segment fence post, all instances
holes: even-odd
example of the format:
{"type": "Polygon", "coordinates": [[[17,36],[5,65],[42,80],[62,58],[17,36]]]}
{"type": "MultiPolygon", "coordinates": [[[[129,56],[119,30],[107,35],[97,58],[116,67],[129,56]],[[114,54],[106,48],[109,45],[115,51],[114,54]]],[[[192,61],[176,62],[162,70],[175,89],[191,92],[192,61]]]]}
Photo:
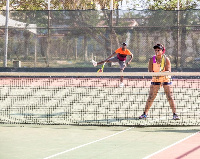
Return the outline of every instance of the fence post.
{"type": "Polygon", "coordinates": [[[6,14],[5,29],[5,39],[4,54],[4,67],[7,67],[7,58],[8,44],[8,28],[9,14],[9,0],[7,0],[6,5],[6,14]]]}
{"type": "Polygon", "coordinates": [[[176,59],[177,57],[176,64],[176,68],[180,67],[179,66],[179,0],[177,2],[177,55],[176,59]]]}

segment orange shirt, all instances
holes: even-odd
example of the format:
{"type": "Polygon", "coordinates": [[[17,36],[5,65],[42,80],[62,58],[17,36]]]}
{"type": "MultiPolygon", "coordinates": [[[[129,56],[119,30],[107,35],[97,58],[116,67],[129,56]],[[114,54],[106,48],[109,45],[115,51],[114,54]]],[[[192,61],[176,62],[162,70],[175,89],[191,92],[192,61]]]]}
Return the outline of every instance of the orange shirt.
{"type": "MultiPolygon", "coordinates": [[[[156,63],[153,63],[153,72],[160,72],[160,66],[161,68],[160,64],[156,63]]],[[[161,72],[165,72],[165,67],[164,70],[161,72]]]]}
{"type": "MultiPolygon", "coordinates": [[[[152,82],[170,82],[171,81],[171,77],[169,76],[157,76],[152,78],[152,82]]],[[[153,72],[160,72],[160,66],[161,68],[160,64],[157,63],[154,55],[153,58],[153,72]]],[[[164,70],[161,72],[165,72],[165,67],[164,70]]]]}
{"type": "Polygon", "coordinates": [[[131,55],[132,53],[127,49],[126,48],[124,52],[122,49],[123,48],[119,48],[114,52],[122,55],[131,55]]]}

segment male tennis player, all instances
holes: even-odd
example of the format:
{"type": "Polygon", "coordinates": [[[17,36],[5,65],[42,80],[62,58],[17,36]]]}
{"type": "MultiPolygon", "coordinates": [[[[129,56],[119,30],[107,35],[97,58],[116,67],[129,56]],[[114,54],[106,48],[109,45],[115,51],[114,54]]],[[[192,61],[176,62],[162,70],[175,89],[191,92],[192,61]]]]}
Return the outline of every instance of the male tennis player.
{"type": "MultiPolygon", "coordinates": [[[[109,62],[118,62],[120,67],[120,72],[124,72],[123,71],[127,65],[129,65],[133,58],[133,54],[130,52],[131,51],[127,49],[127,45],[126,43],[122,43],[122,47],[119,48],[112,54],[106,59],[102,61],[97,63],[96,61],[92,60],[93,65],[96,67],[97,65],[104,64],[106,61],[106,63],[109,62]],[[126,65],[126,58],[128,54],[130,57],[130,59],[127,63],[126,65]],[[113,57],[114,56],[116,57],[113,57]]],[[[120,79],[120,87],[123,87],[124,85],[123,80],[123,76],[121,76],[120,79]]]]}
{"type": "MultiPolygon", "coordinates": [[[[171,86],[172,82],[171,81],[171,77],[169,76],[158,76],[156,77],[152,77],[152,80],[150,88],[149,96],[147,100],[144,112],[139,118],[140,119],[146,119],[147,117],[148,112],[153,103],[153,102],[157,95],[158,91],[159,90],[162,85],[165,93],[171,108],[173,113],[173,119],[175,120],[179,120],[179,118],[177,114],[176,113],[176,109],[174,101],[172,97],[172,93],[171,86]]],[[[148,68],[149,72],[171,72],[171,63],[169,59],[164,55],[165,51],[165,47],[161,44],[157,44],[152,48],[154,48],[155,54],[149,61],[149,65],[148,68]]]]}

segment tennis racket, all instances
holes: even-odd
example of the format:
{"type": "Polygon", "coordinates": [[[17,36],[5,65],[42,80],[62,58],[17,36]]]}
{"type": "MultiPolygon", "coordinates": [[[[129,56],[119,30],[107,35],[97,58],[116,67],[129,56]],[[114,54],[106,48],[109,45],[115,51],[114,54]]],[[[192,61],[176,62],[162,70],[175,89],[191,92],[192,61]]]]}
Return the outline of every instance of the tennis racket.
{"type": "Polygon", "coordinates": [[[107,63],[105,62],[102,66],[97,72],[103,72],[105,64],[107,63]]]}
{"type": "Polygon", "coordinates": [[[160,67],[160,72],[162,72],[165,68],[166,59],[165,55],[162,55],[162,57],[160,67]]]}

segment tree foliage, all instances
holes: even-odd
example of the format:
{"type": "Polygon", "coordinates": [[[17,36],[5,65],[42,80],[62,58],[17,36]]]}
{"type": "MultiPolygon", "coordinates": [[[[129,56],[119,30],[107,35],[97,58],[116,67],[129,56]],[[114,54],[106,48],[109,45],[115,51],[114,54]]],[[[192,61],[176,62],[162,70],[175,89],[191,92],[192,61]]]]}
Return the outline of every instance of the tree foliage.
{"type": "MultiPolygon", "coordinates": [[[[78,10],[97,9],[110,9],[110,4],[111,0],[61,0],[63,1],[57,0],[50,0],[51,5],[50,8],[52,10],[78,10]]],[[[141,3],[143,4],[145,3],[146,8],[143,9],[149,9],[156,10],[160,9],[167,10],[177,10],[177,6],[178,0],[139,0],[141,1],[133,1],[132,0],[131,5],[133,5],[128,7],[133,9],[141,3]]],[[[10,0],[10,9],[13,10],[47,10],[48,8],[48,0],[10,0]]],[[[197,5],[198,0],[179,0],[180,1],[179,8],[180,10],[191,9],[195,8],[197,5]]],[[[117,10],[119,6],[119,2],[121,2],[124,0],[113,0],[113,8],[117,10]]],[[[1,10],[5,10],[6,2],[6,0],[2,0],[0,3],[0,8],[1,10]]]]}
{"type": "MultiPolygon", "coordinates": [[[[61,0],[63,1],[57,0],[51,0],[50,3],[51,4],[50,7],[51,10],[82,10],[93,9],[97,9],[97,6],[100,6],[99,10],[100,9],[110,9],[110,4],[111,0],[61,0]]],[[[13,10],[47,10],[48,8],[48,0],[10,0],[10,9],[13,10]]],[[[6,0],[2,0],[2,1],[0,4],[0,8],[1,10],[5,10],[6,2],[6,0]]],[[[121,0],[113,0],[114,4],[113,6],[115,10],[118,6],[118,2],[123,1],[121,0]]]]}
{"type": "Polygon", "coordinates": [[[185,1],[181,0],[164,0],[165,1],[161,0],[147,0],[147,4],[148,3],[150,4],[148,9],[155,10],[161,9],[166,10],[177,10],[178,6],[177,8],[178,1],[179,1],[179,10],[181,10],[192,9],[196,7],[197,3],[196,1],[192,0],[183,0],[185,1]],[[154,3],[149,3],[152,2],[154,3]]]}

